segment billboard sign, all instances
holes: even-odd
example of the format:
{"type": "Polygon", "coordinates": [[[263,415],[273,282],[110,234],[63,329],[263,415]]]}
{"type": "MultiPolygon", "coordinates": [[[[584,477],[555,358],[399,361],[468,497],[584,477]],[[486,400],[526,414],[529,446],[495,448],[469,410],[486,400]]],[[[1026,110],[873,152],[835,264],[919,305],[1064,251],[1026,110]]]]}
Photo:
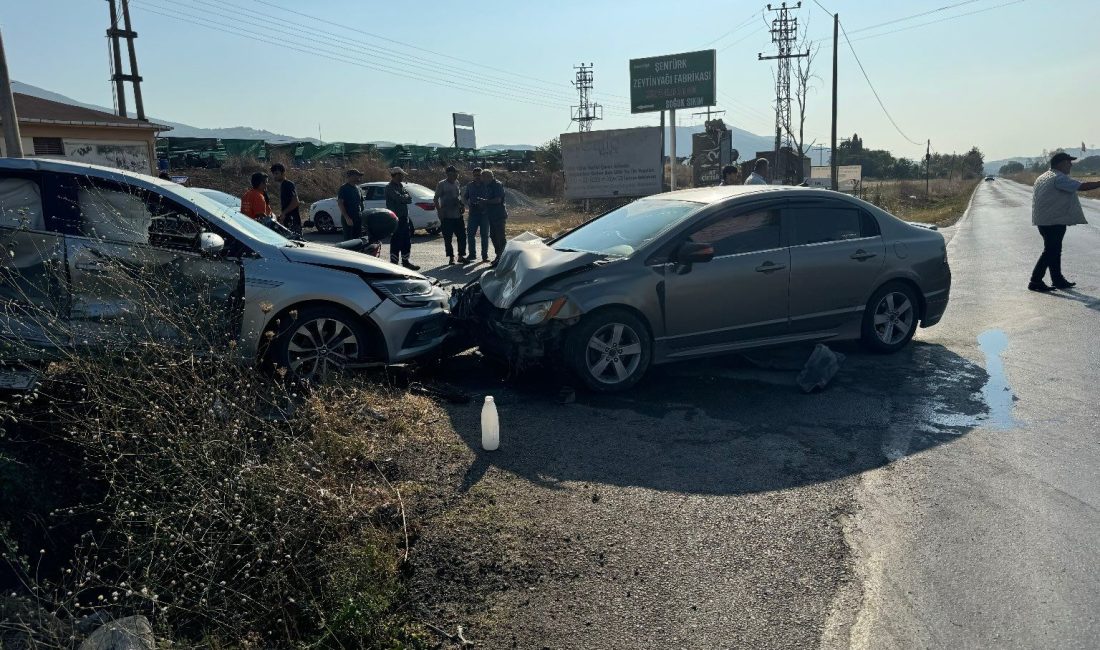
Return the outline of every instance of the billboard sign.
{"type": "Polygon", "coordinates": [[[474,116],[469,114],[452,113],[455,147],[462,149],[476,149],[476,139],[474,125],[474,116]]]}
{"type": "Polygon", "coordinates": [[[717,186],[721,180],[721,168],[733,161],[732,150],[732,133],[728,131],[707,131],[693,134],[693,152],[692,156],[693,168],[693,187],[717,186]]]}
{"type": "MultiPolygon", "coordinates": [[[[837,168],[838,178],[838,190],[843,191],[854,191],[862,181],[862,165],[844,165],[837,168]]],[[[813,187],[821,187],[827,189],[831,187],[831,166],[812,166],[808,184],[813,187]]]]}
{"type": "Polygon", "coordinates": [[[639,113],[701,107],[715,105],[716,85],[715,79],[716,61],[716,50],[700,51],[630,60],[631,113],[639,113]]]}
{"type": "Polygon", "coordinates": [[[565,197],[569,199],[584,199],[645,196],[661,192],[663,180],[662,150],[663,136],[660,126],[561,134],[561,143],[565,183],[565,197]]]}

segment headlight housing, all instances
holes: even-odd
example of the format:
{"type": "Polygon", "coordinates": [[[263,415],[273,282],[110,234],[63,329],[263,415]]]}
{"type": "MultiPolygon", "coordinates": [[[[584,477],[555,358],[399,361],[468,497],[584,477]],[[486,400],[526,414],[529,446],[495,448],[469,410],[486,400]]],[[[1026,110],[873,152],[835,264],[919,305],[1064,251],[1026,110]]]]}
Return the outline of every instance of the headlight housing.
{"type": "Polygon", "coordinates": [[[579,313],[576,307],[570,303],[563,295],[553,299],[515,306],[508,311],[508,320],[522,323],[529,326],[538,325],[555,318],[564,319],[574,317],[579,313]]]}
{"type": "Polygon", "coordinates": [[[402,307],[420,307],[434,299],[433,285],[427,280],[423,279],[408,278],[370,282],[371,286],[382,296],[391,300],[402,307]]]}

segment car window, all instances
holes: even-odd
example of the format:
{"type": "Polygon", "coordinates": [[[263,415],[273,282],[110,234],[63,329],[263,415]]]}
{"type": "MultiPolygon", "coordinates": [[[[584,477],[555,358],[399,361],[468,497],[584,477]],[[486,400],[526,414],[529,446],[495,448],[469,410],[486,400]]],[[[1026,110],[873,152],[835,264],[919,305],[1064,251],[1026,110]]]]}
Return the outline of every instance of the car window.
{"type": "Polygon", "coordinates": [[[90,182],[82,184],[76,195],[81,216],[79,234],[86,237],[114,242],[149,245],[156,247],[193,251],[199,250],[199,233],[210,229],[202,218],[193,211],[161,194],[111,183],[90,182]]]}
{"type": "Polygon", "coordinates": [[[850,240],[861,238],[861,211],[855,208],[839,207],[796,207],[788,210],[787,214],[793,221],[793,245],[815,244],[850,240]]]}
{"type": "Polygon", "coordinates": [[[211,229],[202,218],[192,211],[161,195],[150,194],[147,203],[152,214],[149,232],[149,244],[155,247],[194,251],[199,250],[199,234],[211,229]]]}
{"type": "Polygon", "coordinates": [[[877,218],[866,212],[861,212],[861,233],[863,237],[873,237],[881,235],[880,227],[877,218]]]}
{"type": "Polygon", "coordinates": [[[620,257],[628,257],[660,236],[702,209],[704,205],[688,201],[649,198],[629,203],[585,224],[553,242],[552,247],[559,250],[570,250],[591,252],[620,257]]]}
{"type": "Polygon", "coordinates": [[[365,200],[381,200],[383,196],[378,190],[383,189],[373,186],[361,186],[365,200]]]}
{"type": "Polygon", "coordinates": [[[781,247],[781,223],[779,210],[760,210],[746,214],[722,216],[699,229],[690,235],[690,240],[697,243],[708,243],[714,246],[715,256],[729,255],[774,249],[781,247]]]}
{"type": "Polygon", "coordinates": [[[8,176],[0,174],[0,227],[7,228],[38,230],[46,230],[43,208],[41,190],[37,182],[31,179],[8,176]]]}

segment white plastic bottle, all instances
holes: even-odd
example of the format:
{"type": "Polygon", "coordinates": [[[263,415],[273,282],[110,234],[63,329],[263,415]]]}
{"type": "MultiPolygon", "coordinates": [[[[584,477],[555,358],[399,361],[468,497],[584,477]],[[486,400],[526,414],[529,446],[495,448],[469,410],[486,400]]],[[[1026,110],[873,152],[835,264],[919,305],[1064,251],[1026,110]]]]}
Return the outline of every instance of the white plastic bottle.
{"type": "Polygon", "coordinates": [[[496,451],[499,447],[499,422],[498,415],[493,396],[486,396],[481,414],[482,444],[483,449],[487,451],[496,451]]]}

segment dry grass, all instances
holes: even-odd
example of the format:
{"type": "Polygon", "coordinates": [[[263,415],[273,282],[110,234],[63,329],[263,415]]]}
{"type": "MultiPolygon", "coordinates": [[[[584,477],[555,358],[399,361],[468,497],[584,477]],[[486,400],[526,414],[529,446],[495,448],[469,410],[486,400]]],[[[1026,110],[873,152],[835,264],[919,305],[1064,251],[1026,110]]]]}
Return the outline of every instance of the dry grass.
{"type": "Polygon", "coordinates": [[[969,202],[970,197],[980,180],[964,180],[932,179],[927,196],[924,182],[912,181],[869,181],[865,183],[862,198],[904,220],[947,226],[953,224],[963,215],[969,202]]]}

